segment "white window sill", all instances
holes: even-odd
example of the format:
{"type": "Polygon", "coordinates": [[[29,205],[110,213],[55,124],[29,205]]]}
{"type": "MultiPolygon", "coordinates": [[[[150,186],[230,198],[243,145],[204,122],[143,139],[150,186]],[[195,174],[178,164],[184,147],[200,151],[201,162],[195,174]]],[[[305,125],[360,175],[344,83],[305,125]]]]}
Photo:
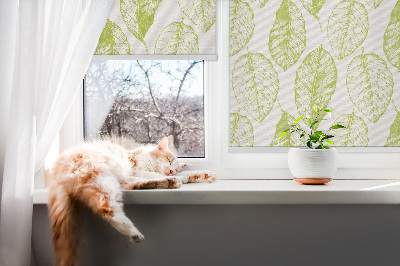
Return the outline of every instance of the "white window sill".
{"type": "MultiPolygon", "coordinates": [[[[212,184],[187,184],[179,189],[167,190],[146,190],[124,191],[124,202],[128,204],[400,204],[400,180],[335,180],[326,185],[320,186],[311,186],[301,185],[291,180],[219,180],[212,184]]],[[[33,197],[34,204],[47,204],[48,193],[47,189],[35,189],[33,197]]]]}

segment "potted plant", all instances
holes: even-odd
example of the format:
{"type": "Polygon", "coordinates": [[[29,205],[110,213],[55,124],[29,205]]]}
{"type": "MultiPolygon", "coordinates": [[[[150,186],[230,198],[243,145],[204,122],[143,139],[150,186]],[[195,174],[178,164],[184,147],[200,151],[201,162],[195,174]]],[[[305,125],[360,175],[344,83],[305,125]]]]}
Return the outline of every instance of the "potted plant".
{"type": "Polygon", "coordinates": [[[335,138],[331,131],[338,129],[345,128],[345,126],[338,124],[332,125],[326,133],[314,129],[324,120],[323,118],[327,113],[331,116],[332,110],[315,105],[313,115],[305,118],[305,123],[309,129],[305,130],[298,123],[303,120],[304,116],[301,116],[297,118],[294,124],[289,125],[282,133],[279,138],[280,139],[289,132],[299,134],[300,139],[305,143],[306,148],[290,148],[288,155],[288,164],[295,181],[304,184],[324,184],[330,182],[337,169],[337,156],[338,154],[336,149],[330,149],[329,144],[333,144],[332,138],[335,138]]]}

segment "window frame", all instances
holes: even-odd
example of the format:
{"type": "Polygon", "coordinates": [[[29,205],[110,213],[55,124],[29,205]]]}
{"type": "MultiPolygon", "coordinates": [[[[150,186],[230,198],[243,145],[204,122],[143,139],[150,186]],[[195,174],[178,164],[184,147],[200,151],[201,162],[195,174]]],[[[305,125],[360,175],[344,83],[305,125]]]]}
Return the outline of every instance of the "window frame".
{"type": "MultiPolygon", "coordinates": [[[[229,101],[230,97],[229,48],[229,0],[216,1],[216,37],[218,60],[214,61],[204,61],[204,107],[205,141],[205,158],[181,158],[180,161],[189,165],[189,169],[197,170],[204,169],[216,172],[220,179],[291,179],[292,177],[288,168],[287,159],[287,152],[289,148],[277,147],[233,148],[229,147],[229,101]]],[[[338,171],[333,178],[340,179],[400,179],[400,148],[374,147],[357,148],[345,147],[338,147],[339,154],[338,163],[338,171]]],[[[65,121],[60,133],[60,152],[83,142],[83,93],[80,93],[65,121]]],[[[95,55],[93,59],[97,59],[95,55]]]]}

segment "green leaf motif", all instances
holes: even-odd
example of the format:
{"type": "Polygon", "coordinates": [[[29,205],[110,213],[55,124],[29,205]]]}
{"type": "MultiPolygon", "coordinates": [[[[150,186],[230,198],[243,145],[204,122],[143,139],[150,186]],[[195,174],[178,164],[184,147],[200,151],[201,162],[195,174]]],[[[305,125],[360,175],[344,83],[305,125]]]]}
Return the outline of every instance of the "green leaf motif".
{"type": "Polygon", "coordinates": [[[249,4],[243,1],[239,0],[231,0],[230,3],[230,54],[232,56],[239,52],[243,47],[245,47],[253,35],[255,25],[254,20],[254,13],[249,4]]]}
{"type": "Polygon", "coordinates": [[[273,107],[277,97],[279,87],[278,74],[275,70],[270,60],[260,53],[249,53],[240,57],[235,64],[232,73],[232,86],[237,102],[257,121],[261,123],[269,113],[273,107]]]}
{"type": "Polygon", "coordinates": [[[258,8],[260,8],[260,9],[264,7],[268,1],[269,0],[255,0],[256,3],[258,8]]]}
{"type": "Polygon", "coordinates": [[[366,2],[367,4],[375,9],[379,7],[383,0],[364,0],[365,4],[366,2]]]}
{"type": "Polygon", "coordinates": [[[179,0],[179,4],[180,8],[185,15],[196,25],[204,32],[207,32],[215,22],[215,0],[179,0]]]}
{"type": "Polygon", "coordinates": [[[100,36],[98,45],[95,52],[96,55],[113,55],[126,54],[130,54],[130,46],[126,36],[118,25],[107,19],[107,23],[100,36]]]}
{"type": "Polygon", "coordinates": [[[287,127],[289,124],[293,124],[294,123],[296,119],[288,113],[282,110],[283,112],[282,116],[276,126],[276,132],[270,146],[286,147],[301,146],[306,146],[302,142],[300,138],[300,133],[296,132],[292,133],[290,131],[284,136],[279,140],[279,138],[282,133],[287,127]]]}
{"type": "Polygon", "coordinates": [[[318,20],[319,20],[318,14],[320,10],[326,1],[327,0],[301,0],[302,3],[305,9],[313,16],[318,20]]]}
{"type": "Polygon", "coordinates": [[[286,71],[290,67],[298,61],[306,46],[306,37],[305,22],[300,11],[292,1],[288,0],[283,0],[276,14],[276,19],[270,32],[269,39],[269,49],[274,61],[286,71]]]}
{"type": "Polygon", "coordinates": [[[335,136],[333,139],[335,146],[368,146],[369,139],[368,136],[368,128],[363,119],[359,117],[353,113],[351,114],[345,114],[340,116],[334,121],[333,125],[338,124],[345,126],[345,128],[337,129],[332,132],[335,136]]]}
{"type": "Polygon", "coordinates": [[[140,41],[144,44],[147,50],[146,42],[143,40],[154,21],[154,15],[157,9],[159,4],[162,0],[120,0],[120,9],[122,16],[123,20],[131,33],[140,41]]]}
{"type": "MultiPolygon", "coordinates": [[[[298,111],[302,116],[311,115],[316,120],[320,120],[325,116],[326,112],[319,112],[313,107],[316,105],[326,109],[336,88],[337,74],[335,63],[332,57],[321,45],[317,48],[308,54],[299,67],[296,73],[295,88],[295,100],[298,111]]],[[[314,129],[318,129],[318,123],[314,128],[314,129]]]]}
{"type": "Polygon", "coordinates": [[[391,13],[391,18],[389,23],[385,31],[384,36],[384,40],[383,49],[386,55],[387,60],[396,68],[400,71],[400,0],[398,0],[394,8],[391,13]]]}
{"type": "Polygon", "coordinates": [[[230,146],[251,146],[251,148],[254,144],[254,138],[253,127],[249,119],[245,116],[235,113],[231,113],[230,116],[230,146]]]}
{"type": "Polygon", "coordinates": [[[400,112],[396,110],[397,114],[395,119],[393,123],[390,128],[390,133],[387,140],[386,144],[384,145],[385,147],[394,146],[400,146],[400,112]]]}
{"type": "Polygon", "coordinates": [[[155,54],[183,54],[199,54],[198,37],[194,30],[191,26],[187,25],[182,22],[174,22],[165,27],[161,32],[156,42],[155,49],[155,54]]]}
{"type": "Polygon", "coordinates": [[[327,31],[328,39],[336,58],[341,59],[353,53],[364,41],[368,33],[369,28],[368,15],[364,5],[354,0],[344,0],[337,5],[336,5],[329,18],[327,31]]]}
{"type": "Polygon", "coordinates": [[[384,113],[390,103],[393,92],[393,86],[394,86],[392,73],[389,70],[385,61],[375,54],[365,54],[362,50],[362,54],[354,57],[349,66],[347,72],[347,89],[352,102],[371,122],[377,122],[384,113]]]}

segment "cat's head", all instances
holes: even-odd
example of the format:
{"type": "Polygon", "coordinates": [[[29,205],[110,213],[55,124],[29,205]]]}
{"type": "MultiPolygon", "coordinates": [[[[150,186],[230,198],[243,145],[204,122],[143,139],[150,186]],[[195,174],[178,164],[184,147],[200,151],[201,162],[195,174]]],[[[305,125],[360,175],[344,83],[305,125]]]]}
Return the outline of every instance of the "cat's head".
{"type": "Polygon", "coordinates": [[[176,156],[168,147],[168,138],[164,137],[155,148],[148,154],[150,155],[153,162],[153,166],[155,171],[164,175],[173,175],[177,173],[180,168],[178,160],[176,156]]]}

